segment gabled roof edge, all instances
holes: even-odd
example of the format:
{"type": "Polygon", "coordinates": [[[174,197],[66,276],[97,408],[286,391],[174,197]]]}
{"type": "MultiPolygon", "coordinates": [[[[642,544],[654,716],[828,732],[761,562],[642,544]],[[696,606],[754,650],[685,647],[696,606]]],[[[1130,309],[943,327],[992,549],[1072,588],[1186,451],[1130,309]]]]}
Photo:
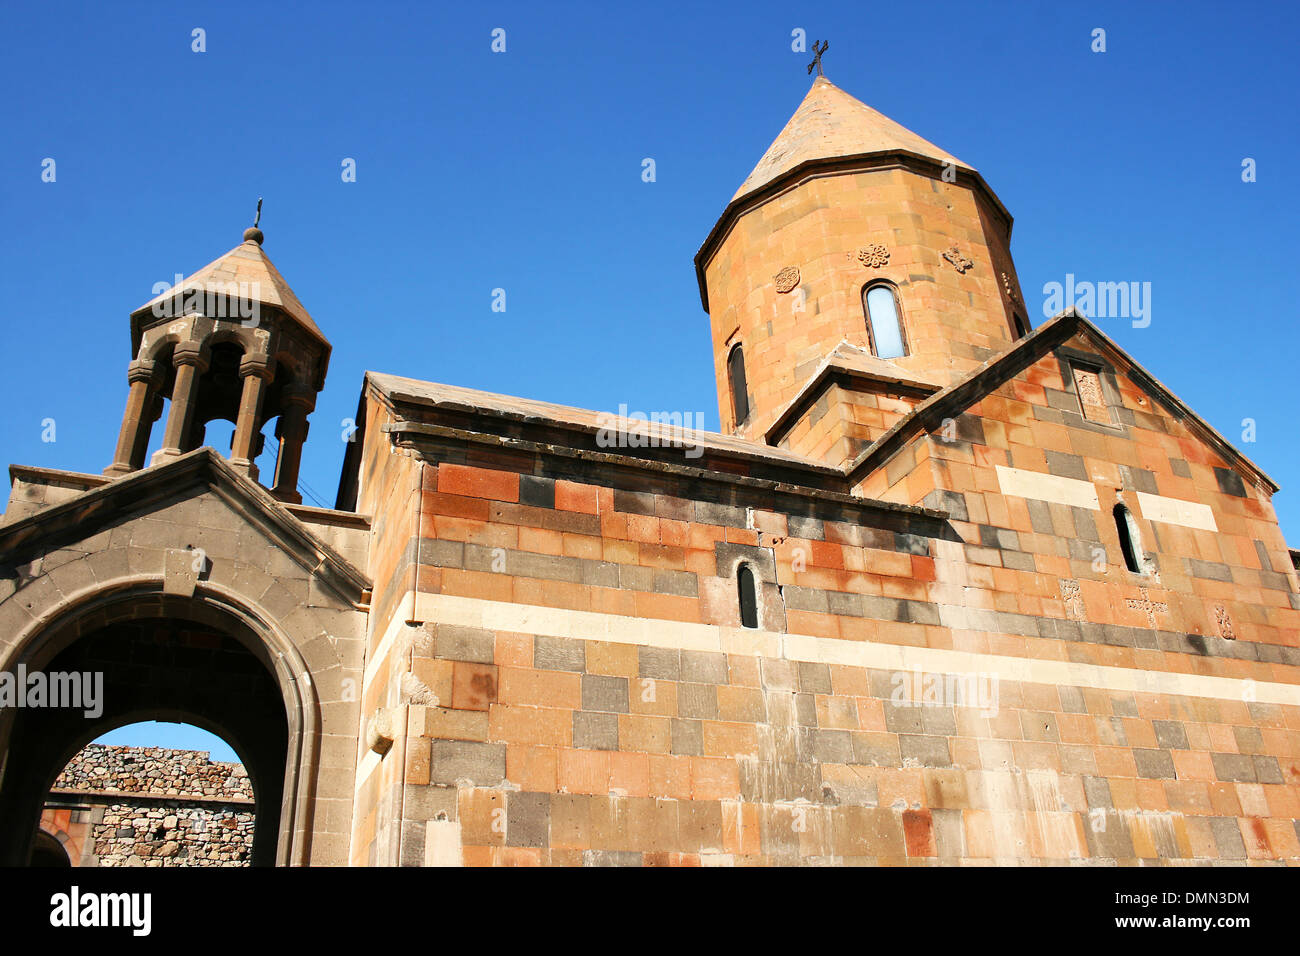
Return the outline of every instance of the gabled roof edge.
{"type": "Polygon", "coordinates": [[[205,483],[217,493],[246,502],[289,546],[285,551],[310,573],[326,572],[327,581],[344,597],[354,602],[373,586],[365,574],[318,537],[307,526],[261,488],[234,470],[222,457],[206,446],[165,464],[137,471],[81,493],[77,496],[0,527],[0,564],[10,564],[46,539],[70,533],[84,523],[107,519],[117,499],[127,498],[133,511],[175,494],[178,485],[205,483]]]}
{"type": "Polygon", "coordinates": [[[1094,338],[1099,348],[1129,372],[1131,376],[1204,441],[1255,481],[1268,487],[1270,495],[1280,490],[1280,486],[1100,329],[1072,306],[1044,323],[1007,351],[987,361],[964,379],[939,392],[916,407],[911,414],[896,423],[846,468],[851,485],[883,464],[909,439],[946,417],[956,408],[964,409],[1011,376],[1082,330],[1094,338]]]}

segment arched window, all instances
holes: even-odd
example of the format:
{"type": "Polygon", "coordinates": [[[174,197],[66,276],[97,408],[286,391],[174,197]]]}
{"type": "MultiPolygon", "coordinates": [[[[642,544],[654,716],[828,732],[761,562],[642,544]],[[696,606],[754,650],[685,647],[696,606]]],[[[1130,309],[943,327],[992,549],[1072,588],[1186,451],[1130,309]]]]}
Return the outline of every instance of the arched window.
{"type": "Polygon", "coordinates": [[[758,615],[756,586],[753,572],[749,565],[742,563],[738,569],[737,578],[741,625],[746,628],[758,628],[758,615]]]}
{"type": "Polygon", "coordinates": [[[1140,536],[1136,522],[1128,508],[1122,504],[1117,504],[1113,512],[1122,553],[1128,570],[1137,573],[1145,573],[1140,536]]]}
{"type": "Polygon", "coordinates": [[[892,285],[885,283],[876,283],[865,288],[863,292],[863,307],[874,354],[883,359],[900,357],[907,354],[906,342],[896,293],[892,285]]]}
{"type": "Polygon", "coordinates": [[[1012,324],[1016,339],[1021,338],[1027,335],[1032,331],[1026,319],[1019,312],[1013,312],[1012,317],[1012,324]]]}
{"type": "Polygon", "coordinates": [[[741,345],[737,344],[728,355],[728,372],[733,407],[734,423],[737,427],[747,420],[750,411],[747,390],[743,351],[741,345]]]}

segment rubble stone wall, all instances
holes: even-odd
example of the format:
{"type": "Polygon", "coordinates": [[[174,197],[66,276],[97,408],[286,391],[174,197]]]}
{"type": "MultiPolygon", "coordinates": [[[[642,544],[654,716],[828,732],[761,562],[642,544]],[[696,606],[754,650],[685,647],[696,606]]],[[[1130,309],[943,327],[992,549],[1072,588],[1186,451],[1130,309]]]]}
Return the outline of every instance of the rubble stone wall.
{"type": "Polygon", "coordinates": [[[208,752],[90,744],[73,759],[54,784],[48,808],[90,808],[90,838],[81,858],[70,861],[75,865],[106,866],[247,866],[251,858],[255,817],[251,783],[241,763],[212,761],[208,752]]]}

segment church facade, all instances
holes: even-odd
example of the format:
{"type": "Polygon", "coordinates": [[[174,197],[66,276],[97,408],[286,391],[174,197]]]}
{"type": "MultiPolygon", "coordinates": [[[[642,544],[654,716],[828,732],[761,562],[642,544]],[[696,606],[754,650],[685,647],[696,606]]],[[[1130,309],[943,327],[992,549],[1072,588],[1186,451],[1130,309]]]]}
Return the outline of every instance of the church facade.
{"type": "Polygon", "coordinates": [[[303,507],[295,487],[308,418],[327,373],[330,343],[263,251],[261,231],[132,315],[126,411],[112,463],[98,476],[16,466],[0,536],[0,672],[103,676],[102,708],[8,707],[0,710],[0,862],[28,861],[47,791],[74,754],[106,730],[137,719],[183,719],[225,736],[244,760],[257,802],[253,863],[288,865],[616,865],[1300,863],[1300,588],[1270,501],[1278,485],[1082,315],[1070,309],[1032,329],[1010,251],[1011,216],[977,171],[821,78],[727,206],[694,260],[711,327],[722,432],[711,433],[371,372],[365,376],[334,509],[303,507]],[[236,424],[229,456],[204,445],[205,425],[219,419],[236,424]],[[275,475],[257,473],[262,428],[275,419],[275,475]],[[162,427],[161,450],[145,461],[154,427],[162,427]]]}

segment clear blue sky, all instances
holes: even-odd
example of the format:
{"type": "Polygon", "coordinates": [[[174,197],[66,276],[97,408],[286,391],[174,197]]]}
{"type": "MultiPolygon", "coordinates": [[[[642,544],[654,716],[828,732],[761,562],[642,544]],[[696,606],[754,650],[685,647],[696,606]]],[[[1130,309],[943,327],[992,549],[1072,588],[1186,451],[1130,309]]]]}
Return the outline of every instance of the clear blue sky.
{"type": "Polygon", "coordinates": [[[8,352],[0,446],[7,461],[98,473],[111,459],[126,394],[129,311],[150,299],[152,284],[192,271],[236,245],[263,195],[265,248],[335,346],[327,386],[313,415],[303,479],[331,505],[343,457],[342,420],[353,415],[366,368],[598,409],[700,410],[718,427],[707,320],[699,304],[691,259],[720,211],[806,93],[808,54],[791,52],[791,30],[831,40],[825,71],[839,86],[978,168],[1016,218],[1012,249],[1035,323],[1045,282],[1078,280],[1151,282],[1151,326],[1104,319],[1103,328],[1284,487],[1274,502],[1291,543],[1300,546],[1300,463],[1295,452],[1294,359],[1300,341],[1288,288],[1296,271],[1297,11],[1296,4],[974,3],[618,4],[8,4],[0,14],[2,264],[8,352]],[[1240,181],[1244,157],[1258,161],[1258,182],[1240,181]],[[1257,442],[1240,444],[1243,418],[1257,421],[1257,442]],[[492,29],[506,30],[506,53],[490,51],[492,29]],[[56,159],[57,182],[40,181],[44,158],[56,159]],[[507,312],[492,312],[492,289],[506,289],[507,312]],[[1090,51],[1095,27],[1106,29],[1107,52],[1090,51]],[[206,53],[191,52],[193,28],[206,30],[206,53]],[[656,160],[657,182],[641,181],[643,158],[656,160]],[[357,182],[341,182],[343,159],[356,160],[357,182]],[[45,418],[56,420],[56,442],[41,441],[45,418]]]}

